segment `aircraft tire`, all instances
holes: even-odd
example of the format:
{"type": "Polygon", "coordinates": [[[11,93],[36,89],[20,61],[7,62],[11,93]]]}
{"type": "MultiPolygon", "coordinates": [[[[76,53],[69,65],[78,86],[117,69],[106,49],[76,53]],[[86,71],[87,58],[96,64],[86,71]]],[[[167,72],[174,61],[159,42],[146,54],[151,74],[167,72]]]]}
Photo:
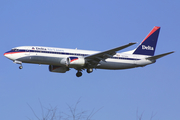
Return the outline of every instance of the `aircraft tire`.
{"type": "Polygon", "coordinates": [[[24,67],[20,66],[19,65],[19,69],[22,69],[24,67]]]}
{"type": "Polygon", "coordinates": [[[82,76],[82,72],[77,72],[76,75],[77,77],[81,77],[82,76]]]}
{"type": "Polygon", "coordinates": [[[92,68],[88,68],[87,71],[87,73],[89,73],[93,72],[93,69],[92,68]]]}

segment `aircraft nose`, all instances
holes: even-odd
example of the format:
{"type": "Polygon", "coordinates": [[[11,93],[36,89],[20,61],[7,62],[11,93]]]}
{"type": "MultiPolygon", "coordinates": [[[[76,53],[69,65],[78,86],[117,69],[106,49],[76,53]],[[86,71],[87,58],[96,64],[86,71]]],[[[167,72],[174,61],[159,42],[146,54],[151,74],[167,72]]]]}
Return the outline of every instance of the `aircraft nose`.
{"type": "Polygon", "coordinates": [[[7,52],[5,52],[4,55],[5,57],[7,54],[7,52]]]}
{"type": "Polygon", "coordinates": [[[4,55],[5,57],[9,58],[10,56],[9,52],[5,52],[4,55]]]}

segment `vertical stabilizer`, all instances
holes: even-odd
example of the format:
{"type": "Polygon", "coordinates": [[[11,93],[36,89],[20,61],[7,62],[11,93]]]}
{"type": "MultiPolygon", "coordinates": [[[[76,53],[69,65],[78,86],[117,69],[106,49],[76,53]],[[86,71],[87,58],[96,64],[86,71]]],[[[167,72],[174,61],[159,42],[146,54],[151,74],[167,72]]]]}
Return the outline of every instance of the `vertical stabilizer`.
{"type": "Polygon", "coordinates": [[[137,54],[144,55],[154,56],[155,51],[157,42],[160,29],[160,27],[156,26],[151,30],[151,31],[145,38],[141,43],[136,49],[133,54],[137,54]]]}

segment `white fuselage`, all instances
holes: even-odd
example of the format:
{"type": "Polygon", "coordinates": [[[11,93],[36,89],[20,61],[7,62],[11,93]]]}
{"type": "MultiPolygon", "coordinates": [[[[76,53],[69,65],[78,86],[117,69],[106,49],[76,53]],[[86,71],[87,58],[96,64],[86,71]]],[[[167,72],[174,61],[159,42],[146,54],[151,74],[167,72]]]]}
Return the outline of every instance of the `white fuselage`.
{"type": "MultiPolygon", "coordinates": [[[[61,63],[62,59],[64,59],[70,57],[84,57],[101,52],[99,51],[95,51],[83,50],[73,49],[57,48],[51,47],[31,46],[24,46],[20,47],[12,48],[13,52],[10,51],[5,53],[4,56],[5,56],[15,62],[21,61],[19,62],[26,63],[40,64],[55,65],[60,66],[65,65],[61,63]]],[[[145,59],[150,56],[144,55],[135,55],[130,51],[128,52],[120,53],[116,53],[113,57],[105,59],[106,60],[101,60],[97,66],[97,68],[102,69],[126,69],[131,68],[144,66],[156,62],[145,59]]]]}

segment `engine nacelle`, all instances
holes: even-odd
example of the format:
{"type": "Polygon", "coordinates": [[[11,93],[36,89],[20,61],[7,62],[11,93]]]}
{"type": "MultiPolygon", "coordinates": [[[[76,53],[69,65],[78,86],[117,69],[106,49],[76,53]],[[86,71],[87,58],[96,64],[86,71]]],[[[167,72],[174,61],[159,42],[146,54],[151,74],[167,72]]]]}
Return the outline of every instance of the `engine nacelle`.
{"type": "Polygon", "coordinates": [[[68,67],[73,67],[74,68],[79,67],[83,67],[85,65],[85,61],[84,57],[70,57],[68,58],[67,59],[67,63],[68,67]]]}
{"type": "Polygon", "coordinates": [[[49,71],[52,72],[65,73],[67,71],[69,71],[69,68],[64,66],[61,66],[49,65],[49,71]]]}

